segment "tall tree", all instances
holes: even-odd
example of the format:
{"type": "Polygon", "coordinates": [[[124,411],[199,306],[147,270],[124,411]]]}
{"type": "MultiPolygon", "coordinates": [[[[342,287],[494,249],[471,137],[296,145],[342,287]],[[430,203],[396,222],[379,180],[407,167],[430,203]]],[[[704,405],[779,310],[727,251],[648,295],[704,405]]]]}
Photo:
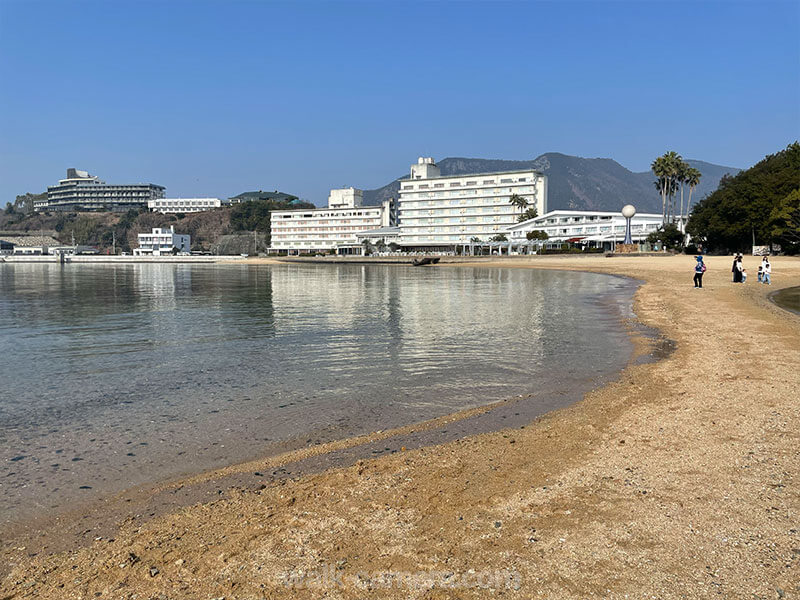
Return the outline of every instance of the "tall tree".
{"type": "MultiPolygon", "coordinates": [[[[718,189],[697,203],[692,211],[686,228],[688,233],[698,242],[702,242],[707,249],[719,251],[745,251],[753,244],[785,243],[791,240],[784,234],[778,235],[774,230],[773,211],[779,207],[775,217],[782,212],[783,201],[800,188],[800,143],[794,142],[781,151],[767,157],[752,167],[732,177],[726,176],[721,179],[718,189]]],[[[791,219],[788,225],[791,231],[791,219]]]]}
{"type": "Polygon", "coordinates": [[[800,244],[800,188],[793,190],[793,191],[775,205],[770,214],[770,220],[771,232],[774,237],[783,243],[800,244]]]}
{"type": "Polygon", "coordinates": [[[686,208],[685,217],[687,221],[690,213],[691,204],[693,191],[699,183],[702,175],[700,171],[696,168],[690,167],[686,175],[686,183],[689,187],[689,196],[686,208]]]}
{"type": "Polygon", "coordinates": [[[678,226],[681,232],[683,232],[684,226],[684,187],[686,183],[691,166],[685,161],[681,160],[677,168],[677,182],[680,187],[680,209],[678,215],[678,226]]]}
{"type": "Polygon", "coordinates": [[[522,212],[526,209],[529,204],[528,200],[524,197],[513,193],[509,199],[509,203],[513,206],[518,209],[522,212]]]}
{"type": "Polygon", "coordinates": [[[680,166],[683,162],[682,157],[674,151],[670,151],[655,159],[651,165],[651,169],[656,177],[656,184],[661,193],[662,199],[662,222],[664,225],[671,220],[671,216],[673,213],[673,202],[674,196],[677,190],[677,183],[680,166]]]}

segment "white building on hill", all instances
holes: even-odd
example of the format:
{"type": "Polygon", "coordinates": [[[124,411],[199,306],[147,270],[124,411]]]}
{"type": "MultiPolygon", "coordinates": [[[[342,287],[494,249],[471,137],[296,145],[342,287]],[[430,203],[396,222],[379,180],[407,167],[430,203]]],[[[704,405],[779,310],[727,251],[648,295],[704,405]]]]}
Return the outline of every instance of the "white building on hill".
{"type": "Polygon", "coordinates": [[[162,198],[158,199],[149,200],[147,204],[149,209],[153,212],[168,213],[181,213],[185,214],[205,211],[220,207],[229,202],[216,198],[162,198]]]}
{"type": "Polygon", "coordinates": [[[352,246],[357,244],[357,233],[393,225],[395,221],[392,200],[385,201],[380,206],[363,206],[363,191],[351,187],[331,190],[326,208],[273,211],[271,215],[271,244],[270,251],[291,254],[318,252],[325,252],[336,249],[340,246],[352,246]]]}
{"type": "Polygon", "coordinates": [[[515,223],[523,211],[510,203],[511,195],[517,195],[527,200],[529,208],[536,208],[539,215],[547,211],[547,177],[538,171],[530,170],[449,176],[443,176],[432,158],[419,157],[417,164],[411,165],[410,177],[401,180],[398,204],[398,217],[401,230],[399,243],[405,249],[449,250],[468,243],[475,238],[485,241],[503,232],[515,223]]]}
{"type": "Polygon", "coordinates": [[[186,253],[190,252],[190,235],[176,234],[173,227],[168,228],[153,228],[151,233],[142,233],[138,234],[139,247],[133,250],[134,256],[164,256],[173,254],[173,249],[177,249],[179,252],[186,253]]]}

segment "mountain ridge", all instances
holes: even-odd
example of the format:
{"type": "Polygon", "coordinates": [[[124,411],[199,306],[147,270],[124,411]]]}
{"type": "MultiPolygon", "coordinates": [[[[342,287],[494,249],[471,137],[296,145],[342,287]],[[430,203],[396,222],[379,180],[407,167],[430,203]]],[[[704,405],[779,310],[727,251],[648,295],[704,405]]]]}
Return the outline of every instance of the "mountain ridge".
{"type": "MultiPolygon", "coordinates": [[[[618,211],[626,204],[633,204],[639,212],[661,213],[661,198],[654,184],[655,178],[651,171],[639,172],[631,171],[613,159],[605,157],[587,158],[549,151],[532,160],[491,159],[460,157],[448,157],[438,162],[443,176],[485,173],[514,170],[536,169],[548,176],[548,210],[591,210],[618,211]]],[[[720,165],[696,159],[685,159],[688,163],[702,173],[700,184],[694,191],[692,198],[693,204],[717,188],[720,178],[727,173],[734,175],[739,172],[739,168],[720,165]]],[[[399,180],[408,176],[404,175],[384,186],[371,190],[364,190],[364,205],[375,205],[390,197],[398,198],[399,180]]],[[[684,194],[688,201],[688,188],[684,194]]]]}

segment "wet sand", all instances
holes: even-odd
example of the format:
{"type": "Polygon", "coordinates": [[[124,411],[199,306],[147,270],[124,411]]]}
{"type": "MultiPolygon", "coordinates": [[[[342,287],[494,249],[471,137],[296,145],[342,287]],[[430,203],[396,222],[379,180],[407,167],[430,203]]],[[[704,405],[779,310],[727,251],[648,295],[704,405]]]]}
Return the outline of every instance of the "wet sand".
{"type": "MultiPolygon", "coordinates": [[[[363,598],[372,590],[377,598],[483,598],[494,594],[512,598],[661,597],[791,597],[800,591],[797,472],[800,461],[800,406],[796,400],[800,377],[800,318],[770,303],[767,296],[774,288],[800,284],[800,260],[780,257],[773,262],[773,286],[730,284],[729,258],[710,258],[703,291],[691,287],[693,257],[549,257],[501,260],[480,265],[589,270],[631,276],[646,281],[634,299],[638,318],[676,342],[676,351],[658,363],[629,365],[618,380],[587,394],[582,401],[529,423],[432,446],[395,448],[385,456],[300,477],[272,458],[164,487],[160,494],[179,494],[182,487],[204,482],[211,486],[200,504],[149,515],[148,494],[132,492],[131,502],[141,502],[142,514],[120,525],[108,521],[102,534],[95,526],[102,511],[86,516],[83,536],[101,537],[91,545],[51,555],[56,546],[39,547],[31,533],[4,541],[1,558],[10,572],[0,585],[0,598],[221,598],[363,598]],[[223,477],[267,472],[276,480],[249,487],[223,477]]],[[[385,433],[337,443],[343,447],[377,442],[385,433]]],[[[58,526],[74,530],[81,519],[65,520],[58,526]]],[[[326,448],[308,451],[322,458],[326,448]]]]}

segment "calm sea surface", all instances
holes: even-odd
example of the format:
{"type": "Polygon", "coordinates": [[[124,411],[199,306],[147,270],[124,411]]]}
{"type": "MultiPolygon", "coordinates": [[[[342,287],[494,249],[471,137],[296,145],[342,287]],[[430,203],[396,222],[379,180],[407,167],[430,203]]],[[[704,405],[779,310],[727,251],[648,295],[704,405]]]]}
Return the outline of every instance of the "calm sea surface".
{"type": "Polygon", "coordinates": [[[371,265],[78,265],[0,264],[0,526],[135,485],[215,467],[284,449],[414,422],[524,393],[550,394],[615,371],[629,359],[632,347],[619,318],[629,316],[633,281],[587,273],[481,268],[423,268],[371,265]]]}
{"type": "Polygon", "coordinates": [[[787,288],[777,291],[771,296],[773,301],[784,309],[800,314],[800,286],[796,287],[787,288]]]}

